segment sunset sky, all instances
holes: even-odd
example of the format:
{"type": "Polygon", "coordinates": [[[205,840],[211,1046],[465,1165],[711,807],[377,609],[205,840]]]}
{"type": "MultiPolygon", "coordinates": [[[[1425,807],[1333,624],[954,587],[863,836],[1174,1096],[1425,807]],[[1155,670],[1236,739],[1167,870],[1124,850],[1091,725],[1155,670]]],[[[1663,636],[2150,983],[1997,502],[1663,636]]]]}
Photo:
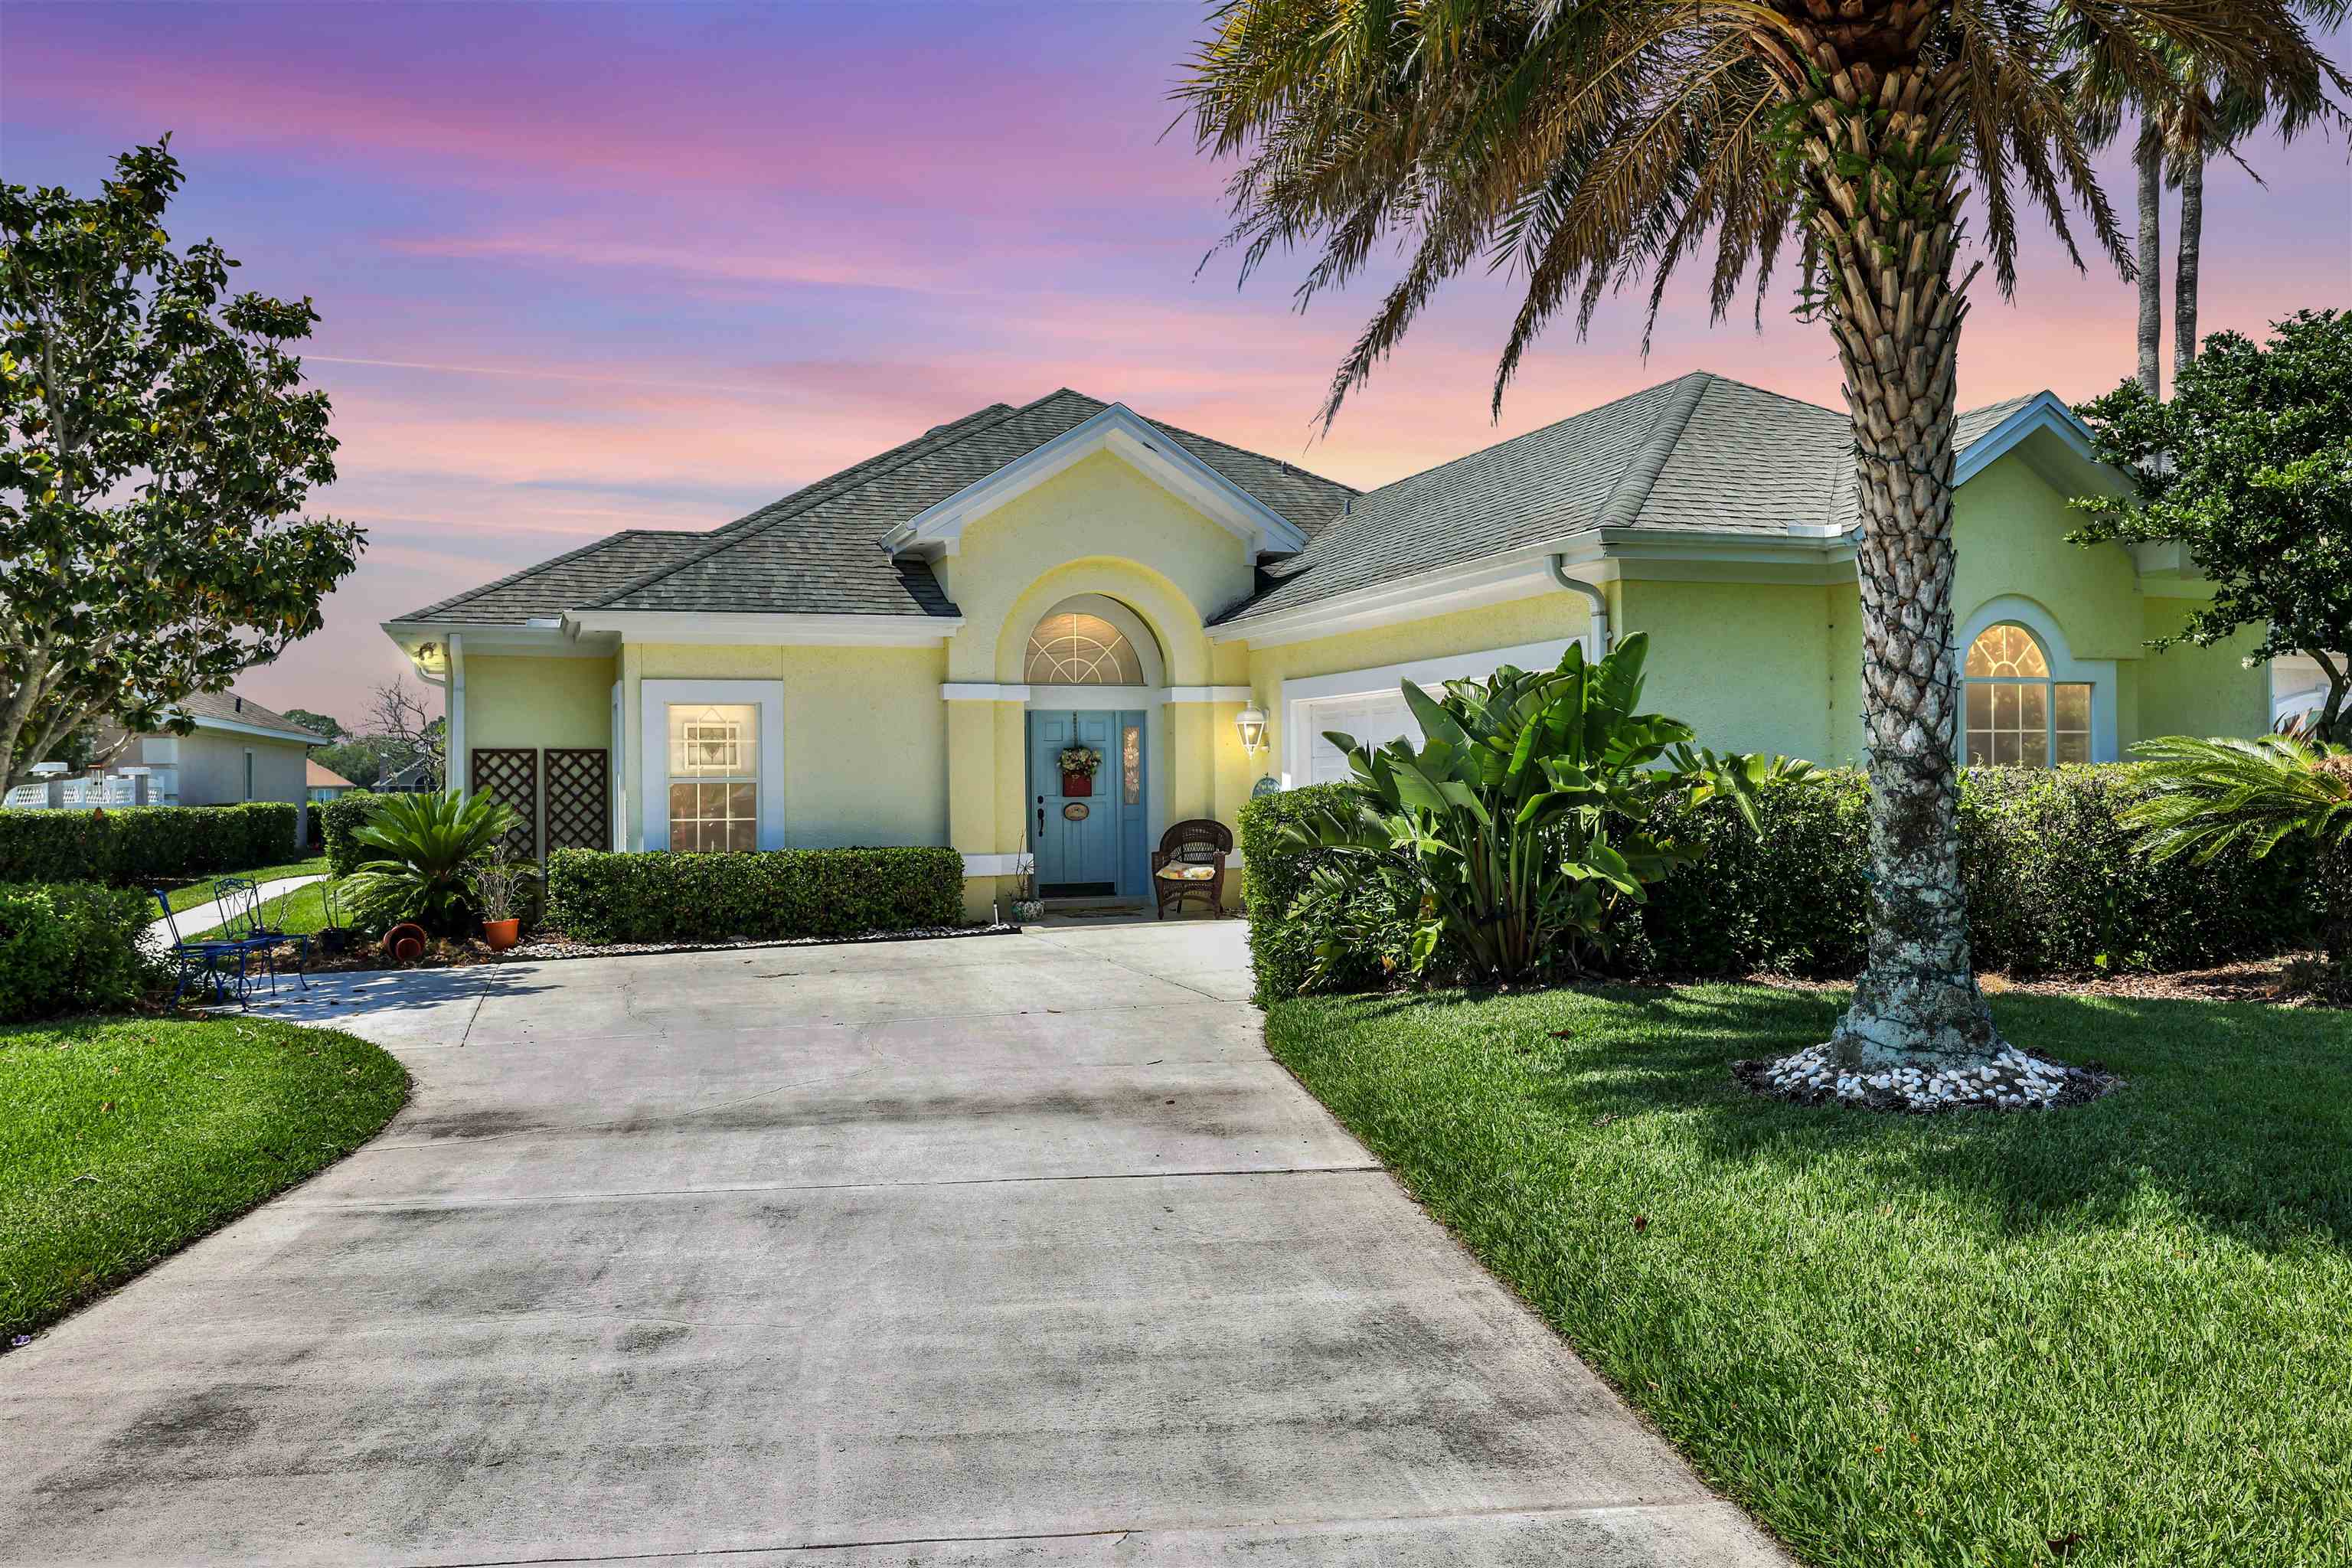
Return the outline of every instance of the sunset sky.
{"type": "MultiPolygon", "coordinates": [[[[1541,343],[1496,426],[1487,417],[1488,378],[1514,297],[1507,278],[1458,284],[1325,439],[1309,424],[1333,362],[1376,300],[1366,286],[1293,311],[1290,268],[1272,268],[1237,292],[1230,258],[1195,269],[1223,228],[1222,170],[1195,156],[1167,95],[1206,22],[1202,5],[51,5],[12,0],[0,8],[0,171],[9,182],[93,188],[116,152],[169,131],[189,182],[168,223],[178,240],[215,237],[245,263],[245,285],[313,299],[324,320],[305,364],[333,398],[342,479],[314,505],[370,530],[363,565],[328,603],[326,629],[239,683],[247,696],[358,717],[368,686],[405,668],[375,623],[621,527],[706,529],[947,418],[1068,385],[1360,485],[1379,483],[1699,366],[1806,399],[1835,402],[1837,373],[1825,332],[1790,320],[1785,289],[1763,311],[1712,329],[1698,289],[1677,289],[1644,363],[1637,299],[1617,301],[1583,342],[1565,325],[1541,343]]],[[[2352,302],[2352,192],[2342,140],[2247,149],[2268,190],[2221,163],[2208,184],[2202,324],[2255,331],[2289,309],[2352,302]]],[[[1985,287],[1961,351],[1964,405],[2049,386],[2070,398],[2105,390],[2131,369],[2133,292],[2106,268],[2081,276],[2037,233],[2014,305],[1985,287]]]]}

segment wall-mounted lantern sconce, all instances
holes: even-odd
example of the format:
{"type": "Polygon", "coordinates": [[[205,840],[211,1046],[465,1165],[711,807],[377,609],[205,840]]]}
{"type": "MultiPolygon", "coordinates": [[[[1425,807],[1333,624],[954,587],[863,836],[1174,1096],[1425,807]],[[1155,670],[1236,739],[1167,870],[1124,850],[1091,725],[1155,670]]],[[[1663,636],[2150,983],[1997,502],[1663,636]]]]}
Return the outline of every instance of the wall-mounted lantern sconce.
{"type": "Polygon", "coordinates": [[[1254,756],[1265,748],[1267,716],[1264,710],[1253,705],[1244,708],[1236,717],[1236,728],[1246,752],[1254,756]]]}

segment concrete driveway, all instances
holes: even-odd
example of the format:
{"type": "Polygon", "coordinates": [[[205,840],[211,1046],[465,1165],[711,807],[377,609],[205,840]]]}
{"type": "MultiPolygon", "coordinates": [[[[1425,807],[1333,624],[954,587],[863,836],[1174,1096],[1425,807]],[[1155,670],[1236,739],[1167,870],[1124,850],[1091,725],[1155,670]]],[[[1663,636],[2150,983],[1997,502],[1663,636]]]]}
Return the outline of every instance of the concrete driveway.
{"type": "Polygon", "coordinates": [[[1764,1564],[1780,1557],[1422,1212],[1262,1049],[1238,921],[1053,929],[1015,937],[593,960],[325,983],[289,1015],[334,1021],[396,1049],[418,1080],[413,1103],[372,1146],[0,1361],[0,1561],[478,1564],[723,1554],[731,1563],[951,1564],[1764,1564]]]}

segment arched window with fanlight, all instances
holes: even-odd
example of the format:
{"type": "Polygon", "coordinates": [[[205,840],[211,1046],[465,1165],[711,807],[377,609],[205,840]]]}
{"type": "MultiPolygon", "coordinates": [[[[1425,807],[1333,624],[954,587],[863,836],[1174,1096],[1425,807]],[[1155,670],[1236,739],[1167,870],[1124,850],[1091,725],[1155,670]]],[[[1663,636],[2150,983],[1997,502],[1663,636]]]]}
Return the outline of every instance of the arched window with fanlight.
{"type": "Polygon", "coordinates": [[[1029,640],[1024,665],[1024,680],[1032,685],[1139,686],[1146,683],[1142,660],[1128,635],[1104,616],[1082,612],[1048,614],[1038,622],[1029,640]]]}
{"type": "Polygon", "coordinates": [[[2049,658],[2034,635],[2021,626],[2004,622],[1988,627],[1969,645],[1965,664],[1965,753],[1968,765],[2047,767],[2058,763],[2090,762],[2092,753],[2092,685],[2087,682],[2053,680],[2049,658]]]}

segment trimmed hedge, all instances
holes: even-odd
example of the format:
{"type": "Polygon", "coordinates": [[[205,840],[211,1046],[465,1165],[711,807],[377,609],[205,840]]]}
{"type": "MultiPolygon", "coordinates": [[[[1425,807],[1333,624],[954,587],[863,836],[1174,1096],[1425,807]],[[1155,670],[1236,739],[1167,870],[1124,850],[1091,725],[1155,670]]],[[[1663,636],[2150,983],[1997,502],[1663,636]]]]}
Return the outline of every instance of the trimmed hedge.
{"type": "Polygon", "coordinates": [[[315,808],[331,873],[338,877],[348,876],[370,857],[366,849],[352,838],[356,830],[365,824],[382,796],[363,789],[351,790],[315,808]]]}
{"type": "Polygon", "coordinates": [[[79,883],[0,885],[0,1023],[127,1006],[145,993],[153,971],[140,947],[140,936],[153,910],[149,898],[137,889],[79,883]]]}
{"type": "Polygon", "coordinates": [[[556,851],[548,859],[546,922],[574,938],[593,942],[730,941],[848,936],[962,924],[964,863],[959,850],[937,847],[855,847],[738,853],[556,851]]]}
{"type": "MultiPolygon", "coordinates": [[[[2137,851],[2120,813],[2147,792],[2143,768],[2129,763],[2044,770],[1974,769],[1962,775],[1961,862],[1979,967],[2022,975],[2183,970],[2268,954],[2311,939],[2316,922],[2306,850],[2286,844],[2261,861],[2234,851],[2200,867],[2183,858],[2157,865],[2137,851]]],[[[1705,856],[1651,888],[1647,904],[1627,908],[1616,963],[1627,972],[1697,977],[1776,972],[1821,980],[1854,976],[1867,957],[1868,790],[1861,773],[1841,770],[1816,785],[1769,785],[1759,797],[1765,835],[1756,838],[1727,800],[1677,813],[1675,834],[1704,845],[1705,856]]],[[[1318,935],[1286,918],[1304,880],[1307,857],[1276,846],[1277,829],[1327,785],[1250,802],[1241,814],[1253,950],[1263,1000],[1296,993],[1318,935]]],[[[1381,984],[1376,963],[1334,975],[1333,990],[1381,984]]]]}
{"type": "Polygon", "coordinates": [[[287,861],[296,851],[298,807],[290,803],[267,802],[219,806],[153,806],[100,810],[51,809],[0,809],[0,883],[50,883],[97,881],[137,888],[287,861]]]}

